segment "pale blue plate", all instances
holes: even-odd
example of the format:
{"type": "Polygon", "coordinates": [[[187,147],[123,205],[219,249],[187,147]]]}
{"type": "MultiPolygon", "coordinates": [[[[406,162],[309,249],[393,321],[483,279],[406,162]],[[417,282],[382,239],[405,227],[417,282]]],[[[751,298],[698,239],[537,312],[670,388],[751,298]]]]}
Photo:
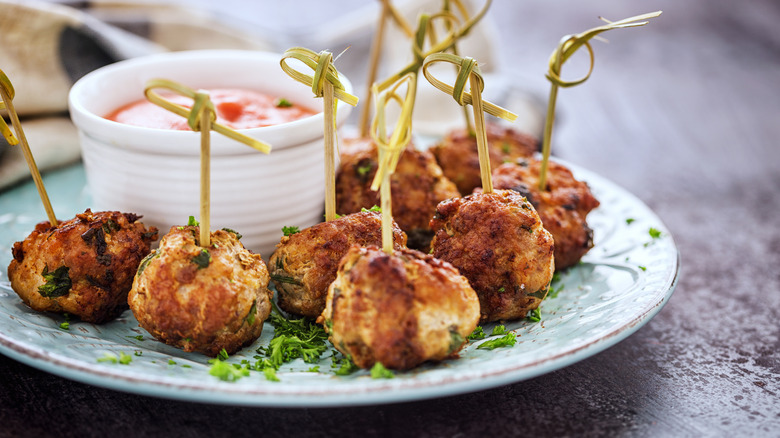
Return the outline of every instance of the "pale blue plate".
{"type": "MultiPolygon", "coordinates": [[[[55,375],[98,386],[145,395],[200,402],[264,406],[344,406],[410,401],[482,390],[545,374],[601,352],[633,333],[654,316],[670,298],[677,281],[680,257],[671,235],[658,217],[644,204],[628,192],[596,174],[569,164],[578,178],[586,180],[602,205],[588,217],[595,234],[596,246],[579,265],[563,273],[561,293],[542,302],[542,322],[517,321],[507,325],[517,336],[516,346],[489,351],[475,348],[483,341],[472,341],[458,359],[424,366],[410,372],[398,373],[394,379],[372,379],[366,370],[344,377],[334,375],[329,352],[324,353],[317,372],[307,371],[313,366],[297,360],[278,371],[279,382],[267,381],[259,371],[232,383],[221,381],[210,375],[206,356],[184,352],[157,342],[139,327],[130,310],[117,320],[100,326],[72,321],[68,331],[59,328],[63,316],[34,312],[24,305],[8,285],[5,270],[11,258],[10,248],[14,241],[22,240],[45,215],[32,182],[0,193],[0,326],[0,353],[55,375]],[[132,355],[133,361],[127,365],[98,362],[107,352],[118,356],[120,352],[132,355]],[[660,238],[652,238],[648,232],[651,227],[662,231],[660,238]]],[[[78,165],[48,174],[44,179],[58,217],[70,218],[90,205],[82,166],[78,165]]],[[[268,345],[274,329],[267,323],[262,337],[251,347],[231,357],[230,362],[252,361],[257,347],[268,345]]]]}

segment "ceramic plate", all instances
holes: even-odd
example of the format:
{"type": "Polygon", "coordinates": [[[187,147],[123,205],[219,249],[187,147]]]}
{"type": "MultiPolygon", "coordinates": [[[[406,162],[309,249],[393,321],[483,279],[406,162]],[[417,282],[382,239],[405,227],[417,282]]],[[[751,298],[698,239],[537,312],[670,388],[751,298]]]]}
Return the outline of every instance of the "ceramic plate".
{"type": "MultiPolygon", "coordinates": [[[[71,321],[69,331],[58,328],[64,320],[61,315],[36,313],[25,306],[8,285],[5,269],[10,261],[10,247],[15,240],[22,240],[45,215],[32,182],[0,194],[0,263],[4,267],[0,279],[0,353],[50,373],[89,384],[138,394],[200,402],[264,406],[335,406],[386,403],[423,399],[481,390],[523,380],[556,370],[591,356],[621,341],[651,319],[669,299],[677,282],[679,255],[671,235],[656,215],[633,195],[594,173],[570,165],[579,179],[587,180],[602,205],[588,216],[595,235],[595,246],[580,264],[563,273],[559,284],[560,292],[542,302],[542,322],[518,321],[507,325],[517,336],[516,346],[492,350],[476,349],[482,341],[472,341],[455,360],[423,366],[410,372],[398,373],[391,379],[374,379],[364,370],[345,377],[333,374],[331,350],[322,355],[318,372],[308,371],[313,366],[298,360],[279,369],[279,382],[270,382],[259,371],[234,382],[224,382],[210,375],[207,357],[194,353],[186,353],[153,340],[138,324],[129,310],[118,319],[103,326],[71,321]],[[107,354],[131,354],[132,362],[126,365],[98,361],[107,354]],[[651,237],[650,228],[660,230],[660,237],[651,237]]],[[[58,217],[70,218],[90,205],[82,166],[78,165],[48,174],[45,180],[58,217]]],[[[231,357],[229,362],[254,361],[255,348],[268,345],[274,329],[267,323],[262,336],[254,345],[231,357]]],[[[487,325],[484,330],[489,333],[493,325],[487,325]]]]}

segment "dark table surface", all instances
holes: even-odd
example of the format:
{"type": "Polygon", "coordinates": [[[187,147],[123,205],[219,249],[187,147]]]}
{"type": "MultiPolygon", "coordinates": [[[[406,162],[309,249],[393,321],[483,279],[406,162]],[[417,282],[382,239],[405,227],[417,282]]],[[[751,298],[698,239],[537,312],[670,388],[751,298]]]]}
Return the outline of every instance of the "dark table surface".
{"type": "Polygon", "coordinates": [[[665,13],[646,27],[607,34],[609,44],[595,42],[596,66],[592,78],[583,85],[559,93],[560,120],[555,133],[555,154],[603,175],[636,194],[660,216],[673,234],[681,255],[680,282],[667,306],[635,334],[604,352],[560,370],[525,381],[475,393],[423,401],[387,405],[317,409],[250,408],[180,402],[123,393],[66,380],[0,356],[0,436],[381,436],[780,436],[780,418],[780,166],[780,3],[774,0],[739,2],[712,0],[624,2],[620,1],[496,1],[491,14],[498,27],[507,66],[521,70],[525,88],[546,97],[546,58],[561,36],[598,25],[598,15],[616,19],[661,8],[665,13]]]}

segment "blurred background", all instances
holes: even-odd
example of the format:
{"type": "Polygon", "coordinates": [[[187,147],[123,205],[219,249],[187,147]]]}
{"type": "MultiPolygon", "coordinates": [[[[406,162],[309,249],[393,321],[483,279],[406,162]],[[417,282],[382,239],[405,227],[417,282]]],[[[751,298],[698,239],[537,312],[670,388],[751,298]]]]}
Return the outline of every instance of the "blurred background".
{"type": "MultiPolygon", "coordinates": [[[[521,114],[518,126],[538,136],[550,84],[545,78],[548,57],[562,36],[598,26],[600,16],[613,20],[660,9],[665,12],[645,27],[611,31],[593,45],[596,59],[592,77],[582,85],[560,91],[552,154],[599,173],[629,190],[651,207],[669,227],[682,256],[679,285],[667,306],[639,332],[601,354],[545,376],[487,391],[436,400],[374,407],[294,410],[235,408],[181,403],[123,394],[66,381],[0,357],[0,366],[12,379],[0,384],[3,401],[0,420],[8,432],[32,431],[44,436],[54,422],[93,424],[79,429],[83,436],[104,436],[145,419],[138,432],[195,436],[210,432],[247,434],[248,430],[312,436],[340,434],[371,436],[462,436],[529,433],[535,436],[775,436],[780,428],[780,275],[775,267],[780,265],[780,149],[776,146],[780,135],[780,1],[697,0],[595,1],[495,0],[471,49],[461,51],[479,60],[491,77],[485,88],[497,100],[521,114]],[[55,394],[78,399],[79,406],[57,407],[55,394]],[[21,406],[48,406],[47,415],[21,406]],[[103,422],[92,423],[96,412],[106,414],[103,422]]],[[[11,77],[10,65],[17,61],[18,94],[28,84],[40,106],[29,103],[28,122],[65,120],[62,93],[72,79],[100,63],[160,50],[235,47],[281,51],[295,45],[338,53],[348,47],[336,66],[354,82],[363,98],[368,55],[380,2],[363,0],[271,2],[183,0],[164,4],[141,1],[127,5],[99,2],[56,2],[78,8],[70,19],[82,24],[68,48],[81,48],[93,40],[99,56],[82,58],[61,77],[35,75],[29,65],[68,64],[73,57],[59,58],[62,46],[30,37],[30,22],[9,16],[11,2],[0,3],[0,65],[11,77]],[[50,57],[37,44],[57,46],[50,57]]],[[[46,164],[54,167],[78,161],[78,146],[68,145],[68,126],[57,126],[51,145],[57,152],[46,164]]],[[[409,56],[407,42],[389,37],[380,78],[409,56]]],[[[578,77],[588,70],[583,58],[565,65],[564,77],[578,77]]],[[[438,2],[393,1],[414,18],[420,5],[438,2]]],[[[0,161],[1,178],[8,178],[8,152],[0,161]]],[[[39,148],[51,137],[40,133],[39,148]]]]}

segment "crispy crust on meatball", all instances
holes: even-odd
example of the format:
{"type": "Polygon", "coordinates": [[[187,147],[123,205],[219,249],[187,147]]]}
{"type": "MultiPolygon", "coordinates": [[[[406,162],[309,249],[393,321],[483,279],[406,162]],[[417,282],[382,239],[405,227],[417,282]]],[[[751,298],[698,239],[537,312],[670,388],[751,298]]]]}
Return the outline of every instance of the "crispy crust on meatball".
{"type": "MultiPolygon", "coordinates": [[[[94,212],[88,209],[73,219],[62,222],[55,228],[48,221],[37,224],[33,232],[23,242],[15,242],[12,249],[13,259],[8,268],[8,273],[13,289],[27,305],[38,311],[49,311],[74,315],[87,322],[102,323],[114,318],[127,308],[127,295],[137,268],[142,259],[150,252],[151,244],[157,237],[157,228],[147,227],[137,220],[141,217],[134,214],[114,211],[94,212]],[[46,291],[44,272],[59,277],[58,283],[65,285],[55,291],[46,291]]],[[[54,283],[53,279],[49,283],[50,288],[54,283]]]]}
{"type": "Polygon", "coordinates": [[[232,231],[220,230],[211,233],[211,247],[204,249],[198,245],[198,226],[173,227],[161,240],[160,247],[141,263],[128,298],[129,305],[140,325],[160,341],[187,351],[196,351],[215,357],[223,348],[230,354],[253,342],[260,336],[264,321],[270,313],[272,293],[268,290],[269,275],[261,256],[246,250],[232,231]]]}
{"type": "MultiPolygon", "coordinates": [[[[479,159],[477,148],[476,138],[465,129],[450,132],[441,142],[430,149],[435,157],[445,176],[455,183],[461,194],[466,195],[471,193],[476,188],[481,186],[479,159]]],[[[491,167],[492,169],[507,161],[512,161],[518,158],[532,156],[539,146],[536,138],[503,125],[494,123],[487,123],[486,130],[491,167]]]]}
{"type": "Polygon", "coordinates": [[[554,270],[554,248],[552,236],[543,228],[538,215],[531,204],[523,197],[515,192],[507,190],[498,190],[489,194],[479,193],[439,203],[435,217],[431,221],[431,227],[436,231],[431,245],[434,256],[452,264],[467,278],[479,297],[482,322],[523,318],[529,310],[536,309],[546,295],[554,270]]]}
{"type": "Polygon", "coordinates": [[[368,369],[378,362],[391,369],[403,370],[412,368],[426,361],[439,361],[456,356],[457,352],[467,343],[467,337],[475,328],[479,319],[479,302],[475,293],[463,276],[451,265],[415,250],[401,249],[389,255],[377,247],[352,247],[342,260],[337,277],[328,290],[327,305],[318,322],[324,323],[334,346],[344,354],[350,356],[356,365],[368,369]]]}
{"type": "Polygon", "coordinates": [[[599,202],[594,196],[586,183],[575,179],[571,171],[563,165],[552,161],[548,163],[546,190],[542,191],[538,190],[539,173],[541,161],[534,159],[523,159],[513,163],[506,163],[493,170],[493,184],[496,189],[509,189],[514,190],[527,197],[536,209],[545,228],[552,234],[555,244],[555,261],[556,269],[562,269],[575,265],[593,246],[593,232],[586,222],[587,213],[599,206],[599,202]]]}
{"type": "MultiPolygon", "coordinates": [[[[449,198],[459,196],[456,186],[442,174],[441,169],[430,152],[417,150],[410,144],[402,153],[395,171],[391,178],[392,204],[393,216],[402,230],[407,233],[410,247],[426,251],[431,237],[429,221],[438,203],[449,198]]],[[[337,210],[339,214],[354,213],[380,204],[380,196],[378,191],[372,191],[370,187],[377,170],[377,147],[371,139],[345,139],[341,152],[341,163],[336,179],[336,192],[337,210]]]]}
{"type": "MultiPolygon", "coordinates": [[[[289,236],[284,236],[269,261],[270,274],[277,291],[277,301],[280,308],[289,313],[315,318],[321,314],[324,309],[328,288],[335,278],[340,260],[353,245],[365,246],[382,244],[381,225],[381,214],[371,211],[364,211],[343,216],[334,220],[318,224],[289,236]]],[[[399,249],[406,246],[406,234],[393,222],[393,232],[394,248],[399,249]]]]}

